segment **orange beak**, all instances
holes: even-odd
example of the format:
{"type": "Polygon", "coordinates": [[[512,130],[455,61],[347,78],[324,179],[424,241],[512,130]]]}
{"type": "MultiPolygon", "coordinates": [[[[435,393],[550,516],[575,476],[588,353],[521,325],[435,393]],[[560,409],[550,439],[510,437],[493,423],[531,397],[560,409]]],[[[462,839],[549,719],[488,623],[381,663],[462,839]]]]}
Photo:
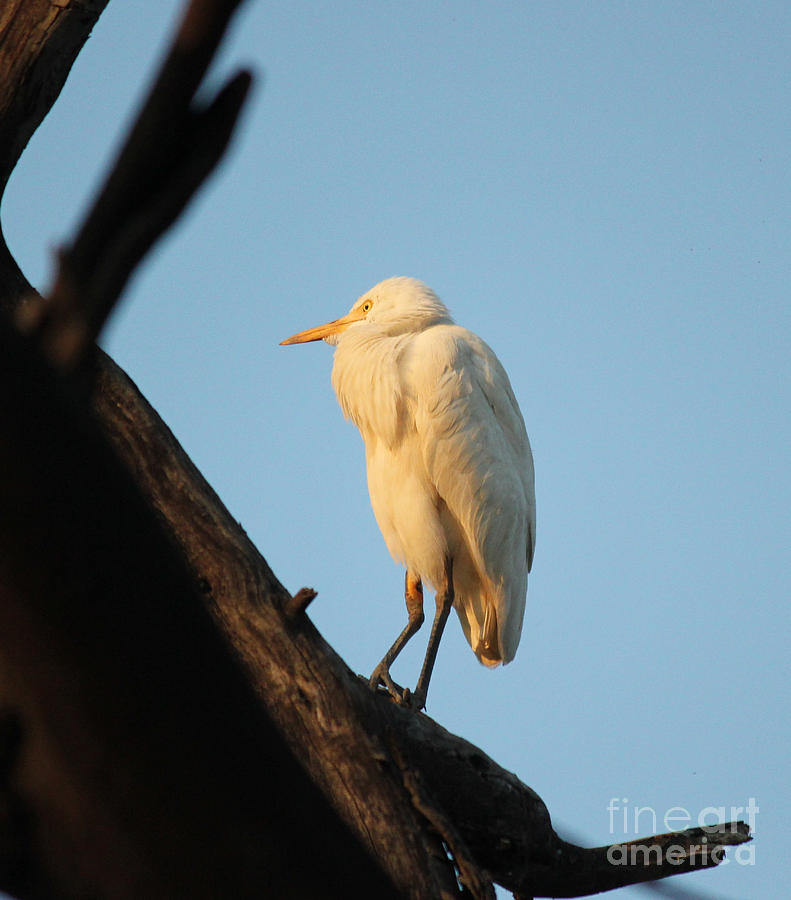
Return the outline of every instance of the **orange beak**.
{"type": "Polygon", "coordinates": [[[352,311],[343,317],[325,324],[304,330],[280,342],[282,346],[320,340],[344,331],[348,326],[365,318],[367,314],[360,308],[352,311]]]}

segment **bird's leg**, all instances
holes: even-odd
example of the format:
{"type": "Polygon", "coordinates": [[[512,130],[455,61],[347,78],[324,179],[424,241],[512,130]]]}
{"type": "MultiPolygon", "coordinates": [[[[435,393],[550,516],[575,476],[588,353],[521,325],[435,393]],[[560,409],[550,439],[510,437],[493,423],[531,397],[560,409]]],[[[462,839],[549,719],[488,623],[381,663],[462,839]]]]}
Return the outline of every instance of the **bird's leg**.
{"type": "Polygon", "coordinates": [[[422,580],[407,571],[405,581],[405,600],[409,618],[406,626],[389,649],[370,677],[369,683],[372,688],[376,689],[380,683],[385,685],[389,691],[397,700],[401,700],[404,692],[391,678],[389,668],[408,641],[419,629],[424,621],[422,580]]]}
{"type": "Polygon", "coordinates": [[[423,709],[426,701],[428,687],[444,628],[453,603],[454,593],[451,558],[447,557],[445,563],[445,570],[443,583],[437,587],[436,598],[436,612],[421,673],[414,694],[405,691],[403,697],[404,703],[418,710],[423,709]]]}
{"type": "Polygon", "coordinates": [[[404,703],[418,710],[425,708],[429,683],[432,674],[444,628],[453,603],[454,593],[452,578],[452,563],[449,558],[446,562],[445,579],[443,585],[438,588],[436,595],[436,612],[421,673],[414,693],[410,695],[408,691],[404,693],[404,703]]]}

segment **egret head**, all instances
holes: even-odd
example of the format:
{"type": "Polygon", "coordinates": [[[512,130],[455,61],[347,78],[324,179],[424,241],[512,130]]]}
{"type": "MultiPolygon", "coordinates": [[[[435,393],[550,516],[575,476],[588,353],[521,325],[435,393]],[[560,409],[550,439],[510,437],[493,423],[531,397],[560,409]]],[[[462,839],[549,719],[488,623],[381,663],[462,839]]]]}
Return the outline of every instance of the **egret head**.
{"type": "Polygon", "coordinates": [[[300,332],[280,342],[284,345],[313,341],[322,339],[331,344],[337,344],[346,330],[363,326],[373,326],[382,334],[393,335],[421,331],[432,325],[452,322],[449,312],[431,288],[416,279],[408,277],[392,277],[381,282],[362,295],[356,302],[346,316],[323,325],[300,332]]]}

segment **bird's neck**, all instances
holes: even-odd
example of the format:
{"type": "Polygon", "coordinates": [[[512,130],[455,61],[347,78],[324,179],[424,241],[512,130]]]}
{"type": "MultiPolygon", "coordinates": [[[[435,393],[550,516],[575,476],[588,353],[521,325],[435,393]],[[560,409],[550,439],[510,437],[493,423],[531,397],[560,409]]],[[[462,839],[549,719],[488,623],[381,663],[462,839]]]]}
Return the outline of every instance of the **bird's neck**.
{"type": "Polygon", "coordinates": [[[336,347],[332,376],[332,383],[344,415],[356,424],[366,441],[372,438],[383,441],[391,446],[398,440],[403,423],[406,388],[403,369],[403,357],[408,339],[406,335],[387,336],[361,328],[344,335],[336,347]]]}

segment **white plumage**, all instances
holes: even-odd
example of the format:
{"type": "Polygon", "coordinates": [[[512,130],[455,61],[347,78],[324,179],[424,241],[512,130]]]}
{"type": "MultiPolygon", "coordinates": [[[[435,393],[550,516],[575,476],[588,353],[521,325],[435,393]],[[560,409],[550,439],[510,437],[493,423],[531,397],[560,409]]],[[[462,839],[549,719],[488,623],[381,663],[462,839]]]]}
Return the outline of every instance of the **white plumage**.
{"type": "Polygon", "coordinates": [[[452,602],[468,641],[481,663],[492,666],[511,661],[519,643],[535,539],[535,503],[533,461],[524,422],[505,371],[490,347],[473,333],[455,324],[446,308],[430,288],[413,278],[389,278],[362,295],[346,317],[288,338],[283,344],[322,339],[336,345],[332,382],[344,414],[355,422],[365,442],[369,492],[375,516],[391,554],[407,568],[407,603],[411,621],[372,676],[372,683],[384,682],[398,698],[422,707],[447,610],[452,602]],[[437,614],[424,668],[414,696],[396,686],[389,676],[389,665],[423,620],[421,580],[437,591],[437,614]]]}

